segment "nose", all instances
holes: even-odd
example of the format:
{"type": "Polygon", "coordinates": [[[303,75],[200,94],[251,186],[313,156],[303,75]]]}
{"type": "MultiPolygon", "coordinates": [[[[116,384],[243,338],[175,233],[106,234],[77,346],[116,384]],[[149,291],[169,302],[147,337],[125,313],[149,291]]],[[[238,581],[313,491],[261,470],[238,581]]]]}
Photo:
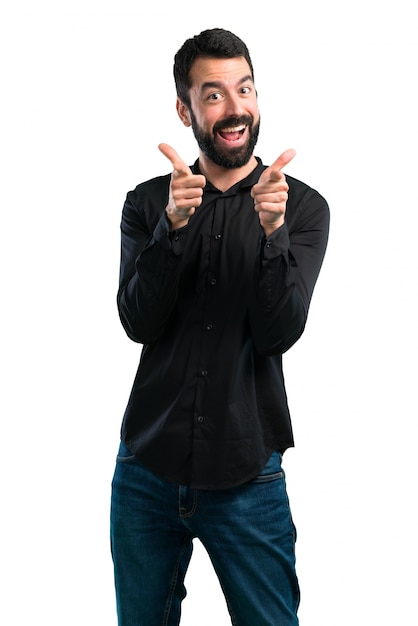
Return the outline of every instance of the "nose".
{"type": "Polygon", "coordinates": [[[242,101],[239,94],[233,93],[228,93],[228,94],[225,100],[225,114],[229,116],[239,116],[244,114],[245,112],[242,101]]]}

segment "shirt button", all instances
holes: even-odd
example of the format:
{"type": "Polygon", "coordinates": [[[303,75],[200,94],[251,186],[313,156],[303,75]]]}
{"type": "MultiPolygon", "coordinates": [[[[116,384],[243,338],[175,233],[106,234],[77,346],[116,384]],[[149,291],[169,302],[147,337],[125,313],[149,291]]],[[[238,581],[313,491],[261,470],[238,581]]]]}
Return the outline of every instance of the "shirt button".
{"type": "Polygon", "coordinates": [[[270,247],[272,242],[269,240],[267,240],[265,246],[267,248],[269,248],[270,247]]]}
{"type": "Polygon", "coordinates": [[[204,417],[202,416],[198,416],[197,419],[198,422],[201,423],[204,421],[204,417]]]}
{"type": "Polygon", "coordinates": [[[211,331],[213,329],[213,325],[212,324],[208,324],[206,327],[207,332],[208,331],[211,331]]]}
{"type": "Polygon", "coordinates": [[[222,238],[222,234],[218,233],[220,234],[216,234],[214,237],[215,240],[220,240],[222,238]]]}
{"type": "Polygon", "coordinates": [[[213,278],[210,280],[210,284],[214,286],[215,284],[216,286],[217,280],[216,278],[213,278]]]}
{"type": "Polygon", "coordinates": [[[200,375],[203,376],[203,377],[208,375],[208,371],[206,370],[201,370],[200,375]]]}

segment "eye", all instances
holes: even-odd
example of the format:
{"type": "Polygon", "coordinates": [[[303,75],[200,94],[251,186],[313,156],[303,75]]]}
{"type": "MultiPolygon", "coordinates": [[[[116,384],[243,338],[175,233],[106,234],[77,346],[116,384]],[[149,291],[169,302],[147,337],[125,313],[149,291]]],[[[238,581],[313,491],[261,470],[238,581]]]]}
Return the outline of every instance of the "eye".
{"type": "Polygon", "coordinates": [[[220,99],[221,99],[221,94],[219,92],[215,92],[210,94],[209,93],[208,100],[212,100],[216,101],[220,99]]]}
{"type": "Polygon", "coordinates": [[[243,86],[245,87],[241,87],[240,92],[241,93],[245,95],[247,95],[251,93],[251,88],[247,86],[243,86]]]}

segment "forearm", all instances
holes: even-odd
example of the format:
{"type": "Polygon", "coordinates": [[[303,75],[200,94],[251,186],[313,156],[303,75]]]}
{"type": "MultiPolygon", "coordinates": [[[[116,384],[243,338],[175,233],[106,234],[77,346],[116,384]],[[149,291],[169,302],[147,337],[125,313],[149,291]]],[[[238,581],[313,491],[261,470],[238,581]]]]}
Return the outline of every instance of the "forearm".
{"type": "Polygon", "coordinates": [[[119,289],[117,300],[119,314],[123,327],[130,338],[137,342],[146,344],[151,343],[157,339],[163,331],[172,311],[176,301],[178,284],[177,270],[178,260],[174,255],[167,256],[163,265],[161,252],[156,244],[153,250],[144,251],[137,260],[135,273],[128,282],[119,289]]]}
{"type": "Polygon", "coordinates": [[[256,349],[260,354],[269,355],[283,353],[291,347],[301,335],[305,327],[309,303],[304,300],[297,288],[297,269],[294,265],[288,251],[284,251],[275,258],[265,258],[262,251],[255,272],[253,296],[250,301],[249,314],[253,340],[256,349]]]}
{"type": "Polygon", "coordinates": [[[289,235],[287,223],[269,237],[263,240],[255,268],[253,293],[249,310],[254,345],[259,352],[268,355],[282,353],[289,349],[299,338],[304,331],[311,299],[323,260],[328,239],[329,217],[328,207],[325,203],[314,211],[299,229],[289,235]]]}
{"type": "Polygon", "coordinates": [[[127,222],[122,221],[122,244],[120,284],[117,299],[118,309],[121,322],[126,332],[131,339],[140,343],[152,343],[161,335],[173,310],[177,298],[179,267],[181,256],[181,249],[177,242],[172,242],[166,218],[162,216],[150,238],[142,249],[138,242],[141,238],[138,234],[134,233],[127,222]]]}

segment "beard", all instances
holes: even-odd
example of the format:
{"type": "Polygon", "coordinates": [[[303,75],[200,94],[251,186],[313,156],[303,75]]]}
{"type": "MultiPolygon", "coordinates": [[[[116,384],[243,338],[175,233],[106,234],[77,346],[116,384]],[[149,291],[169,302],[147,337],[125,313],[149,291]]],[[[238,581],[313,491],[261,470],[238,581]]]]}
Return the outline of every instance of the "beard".
{"type": "Polygon", "coordinates": [[[223,120],[218,122],[214,125],[212,133],[205,133],[198,124],[190,107],[189,109],[191,122],[193,132],[200,149],[212,162],[221,167],[228,169],[240,168],[248,163],[253,153],[259,134],[260,120],[255,124],[253,116],[231,116],[223,120]],[[248,125],[249,135],[247,142],[243,146],[227,149],[217,143],[217,131],[223,128],[238,126],[242,124],[248,125]]]}

